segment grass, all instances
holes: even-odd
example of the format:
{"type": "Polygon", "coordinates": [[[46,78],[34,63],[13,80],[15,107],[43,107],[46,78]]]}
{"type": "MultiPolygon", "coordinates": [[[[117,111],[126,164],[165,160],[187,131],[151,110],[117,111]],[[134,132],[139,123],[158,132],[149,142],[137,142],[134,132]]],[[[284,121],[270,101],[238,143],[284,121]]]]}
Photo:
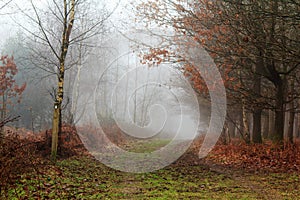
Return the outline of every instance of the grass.
{"type": "Polygon", "coordinates": [[[170,143],[170,140],[168,139],[149,139],[151,140],[147,139],[149,140],[138,140],[128,144],[124,146],[124,149],[128,151],[139,153],[145,153],[152,152],[156,150],[158,150],[162,147],[163,147],[169,143],[170,143]]]}
{"type": "MultiPolygon", "coordinates": [[[[74,157],[67,159],[58,161],[57,166],[46,166],[38,172],[25,174],[24,173],[6,193],[1,193],[0,199],[300,199],[300,174],[278,173],[248,173],[240,171],[232,171],[232,173],[222,173],[211,171],[207,168],[199,165],[193,166],[187,166],[173,165],[155,172],[140,174],[134,174],[117,171],[107,167],[98,161],[88,157],[74,157]]],[[[147,152],[151,150],[155,150],[159,147],[164,145],[166,141],[154,141],[146,145],[139,143],[130,148],[138,152],[147,152]]]]}
{"type": "MultiPolygon", "coordinates": [[[[299,183],[300,176],[296,174],[246,174],[238,179],[229,177],[223,174],[212,172],[200,166],[178,167],[172,166],[152,173],[140,174],[131,174],[113,170],[90,158],[82,158],[75,157],[65,160],[59,161],[56,167],[50,167],[41,174],[34,173],[22,175],[21,177],[6,195],[8,199],[296,199],[300,198],[299,183]]],[[[1,198],[5,198],[4,193],[1,198]]]]}

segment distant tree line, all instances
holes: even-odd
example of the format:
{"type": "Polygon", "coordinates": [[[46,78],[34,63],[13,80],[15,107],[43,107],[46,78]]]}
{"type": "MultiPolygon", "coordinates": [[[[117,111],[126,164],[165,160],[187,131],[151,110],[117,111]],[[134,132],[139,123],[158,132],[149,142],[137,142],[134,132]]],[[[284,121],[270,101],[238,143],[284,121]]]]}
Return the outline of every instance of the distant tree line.
{"type": "MultiPolygon", "coordinates": [[[[141,20],[146,18],[148,22],[156,22],[157,26],[171,28],[183,37],[190,38],[195,42],[202,45],[210,54],[222,74],[227,91],[227,98],[229,107],[224,132],[227,138],[240,136],[247,142],[261,143],[263,139],[269,138],[276,142],[293,142],[295,137],[299,137],[299,104],[300,34],[300,5],[299,1],[289,0],[268,1],[236,0],[214,1],[206,0],[188,1],[174,0],[150,1],[138,4],[136,11],[141,20]]],[[[199,94],[209,97],[202,79],[197,72],[196,68],[182,63],[182,70],[194,85],[199,94]]],[[[177,40],[169,41],[170,46],[176,44],[177,40]]],[[[187,48],[194,44],[186,43],[187,48]]]]}

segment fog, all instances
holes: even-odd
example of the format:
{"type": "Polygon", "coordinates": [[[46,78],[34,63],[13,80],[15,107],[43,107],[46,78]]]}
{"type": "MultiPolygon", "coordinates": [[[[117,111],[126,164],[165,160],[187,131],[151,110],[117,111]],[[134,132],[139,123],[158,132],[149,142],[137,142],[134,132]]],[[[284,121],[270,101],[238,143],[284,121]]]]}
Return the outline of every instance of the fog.
{"type": "MultiPolygon", "coordinates": [[[[161,137],[173,137],[178,134],[178,138],[193,139],[199,130],[205,131],[206,127],[204,122],[199,126],[199,121],[198,102],[193,90],[183,76],[176,68],[176,64],[161,64],[158,66],[151,66],[141,63],[141,59],[135,51],[131,41],[127,37],[122,35],[127,33],[116,34],[105,41],[102,45],[112,44],[106,51],[111,53],[104,58],[100,52],[88,57],[89,62],[83,67],[81,77],[75,85],[79,85],[77,105],[79,109],[75,118],[79,126],[88,123],[98,124],[98,120],[103,123],[107,120],[114,120],[122,130],[132,136],[143,138],[153,137],[158,134],[161,137]],[[174,84],[171,80],[179,80],[174,84]],[[100,65],[107,63],[104,67],[100,65]]],[[[134,38],[140,40],[151,41],[144,34],[135,33],[134,38]]],[[[152,41],[157,41],[154,37],[152,41]]],[[[151,45],[155,46],[155,42],[151,45]]]]}
{"type": "MultiPolygon", "coordinates": [[[[134,19],[130,10],[130,4],[126,1],[111,1],[106,5],[99,0],[99,9],[106,9],[106,13],[114,12],[106,21],[103,27],[104,32],[88,41],[95,46],[84,49],[84,56],[81,61],[70,68],[66,73],[64,109],[64,119],[66,123],[70,120],[74,122],[76,126],[83,126],[87,124],[92,124],[96,126],[103,126],[109,121],[113,121],[127,134],[139,138],[153,138],[158,137],[184,139],[192,139],[198,134],[207,131],[209,115],[209,109],[196,94],[180,70],[180,64],[169,62],[159,64],[143,63],[143,54],[147,54],[149,49],[158,47],[167,41],[156,35],[163,34],[172,37],[172,30],[160,29],[156,27],[145,28],[141,23],[134,24],[134,19]],[[132,19],[132,23],[127,22],[132,19]]],[[[1,19],[2,29],[0,29],[2,54],[14,54],[20,73],[17,78],[18,83],[27,82],[27,88],[23,95],[22,102],[13,108],[12,114],[21,115],[21,120],[15,124],[20,128],[24,127],[33,131],[39,131],[51,127],[52,116],[53,94],[57,78],[48,71],[55,71],[55,67],[43,65],[41,66],[51,70],[47,71],[36,67],[32,64],[31,48],[40,48],[40,52],[51,58],[45,49],[38,46],[33,39],[27,39],[31,36],[17,24],[22,24],[31,31],[31,25],[19,10],[21,1],[16,1],[7,8],[7,13],[1,19]]],[[[68,62],[72,64],[72,58],[79,55],[76,48],[72,48],[69,54],[71,55],[68,62]]],[[[35,6],[45,6],[42,1],[35,6]]],[[[37,59],[34,64],[43,62],[37,59]]]]}

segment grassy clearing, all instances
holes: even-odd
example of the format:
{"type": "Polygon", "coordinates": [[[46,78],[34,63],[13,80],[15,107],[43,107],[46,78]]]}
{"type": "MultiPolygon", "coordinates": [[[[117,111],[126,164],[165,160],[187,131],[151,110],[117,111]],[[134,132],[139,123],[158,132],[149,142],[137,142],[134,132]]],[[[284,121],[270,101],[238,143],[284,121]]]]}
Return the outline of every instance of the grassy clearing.
{"type": "Polygon", "coordinates": [[[233,178],[226,175],[210,171],[200,166],[178,167],[172,166],[152,173],[142,174],[135,174],[125,173],[113,170],[90,158],[82,158],[75,157],[70,159],[59,161],[56,167],[49,167],[40,174],[35,173],[22,175],[19,179],[7,194],[2,194],[1,198],[14,199],[173,199],[276,199],[299,199],[300,195],[299,187],[300,179],[299,174],[246,174],[233,178]]]}
{"type": "Polygon", "coordinates": [[[152,152],[158,150],[162,147],[163,147],[169,143],[170,143],[170,140],[168,139],[160,139],[162,140],[155,139],[151,140],[151,139],[149,140],[138,140],[124,146],[124,149],[128,151],[139,153],[145,153],[152,152]]]}
{"type": "MultiPolygon", "coordinates": [[[[58,162],[56,166],[45,165],[39,172],[23,174],[19,178],[7,193],[1,192],[0,199],[277,199],[300,199],[300,175],[295,173],[258,173],[258,174],[239,171],[216,172],[199,165],[190,166],[186,165],[173,165],[161,170],[152,173],[136,174],[126,173],[114,170],[105,166],[98,161],[88,157],[73,157],[58,162]]],[[[133,146],[127,146],[128,149],[137,152],[147,152],[155,150],[160,147],[165,145],[166,141],[153,141],[149,143],[137,143],[133,146]]]]}

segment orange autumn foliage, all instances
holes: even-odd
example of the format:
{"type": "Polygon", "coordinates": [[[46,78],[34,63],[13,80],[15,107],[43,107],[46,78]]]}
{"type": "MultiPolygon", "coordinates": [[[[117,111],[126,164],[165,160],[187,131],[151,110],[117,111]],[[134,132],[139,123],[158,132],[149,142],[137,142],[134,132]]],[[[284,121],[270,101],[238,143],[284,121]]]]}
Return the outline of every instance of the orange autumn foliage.
{"type": "Polygon", "coordinates": [[[7,104],[12,103],[11,99],[16,97],[17,99],[18,104],[21,100],[21,96],[26,87],[26,83],[25,83],[20,86],[16,83],[15,76],[17,75],[18,71],[17,67],[14,61],[14,57],[5,56],[1,56],[0,59],[1,64],[0,65],[0,91],[1,101],[2,108],[1,108],[3,112],[7,112],[6,111],[4,106],[7,104]]]}

